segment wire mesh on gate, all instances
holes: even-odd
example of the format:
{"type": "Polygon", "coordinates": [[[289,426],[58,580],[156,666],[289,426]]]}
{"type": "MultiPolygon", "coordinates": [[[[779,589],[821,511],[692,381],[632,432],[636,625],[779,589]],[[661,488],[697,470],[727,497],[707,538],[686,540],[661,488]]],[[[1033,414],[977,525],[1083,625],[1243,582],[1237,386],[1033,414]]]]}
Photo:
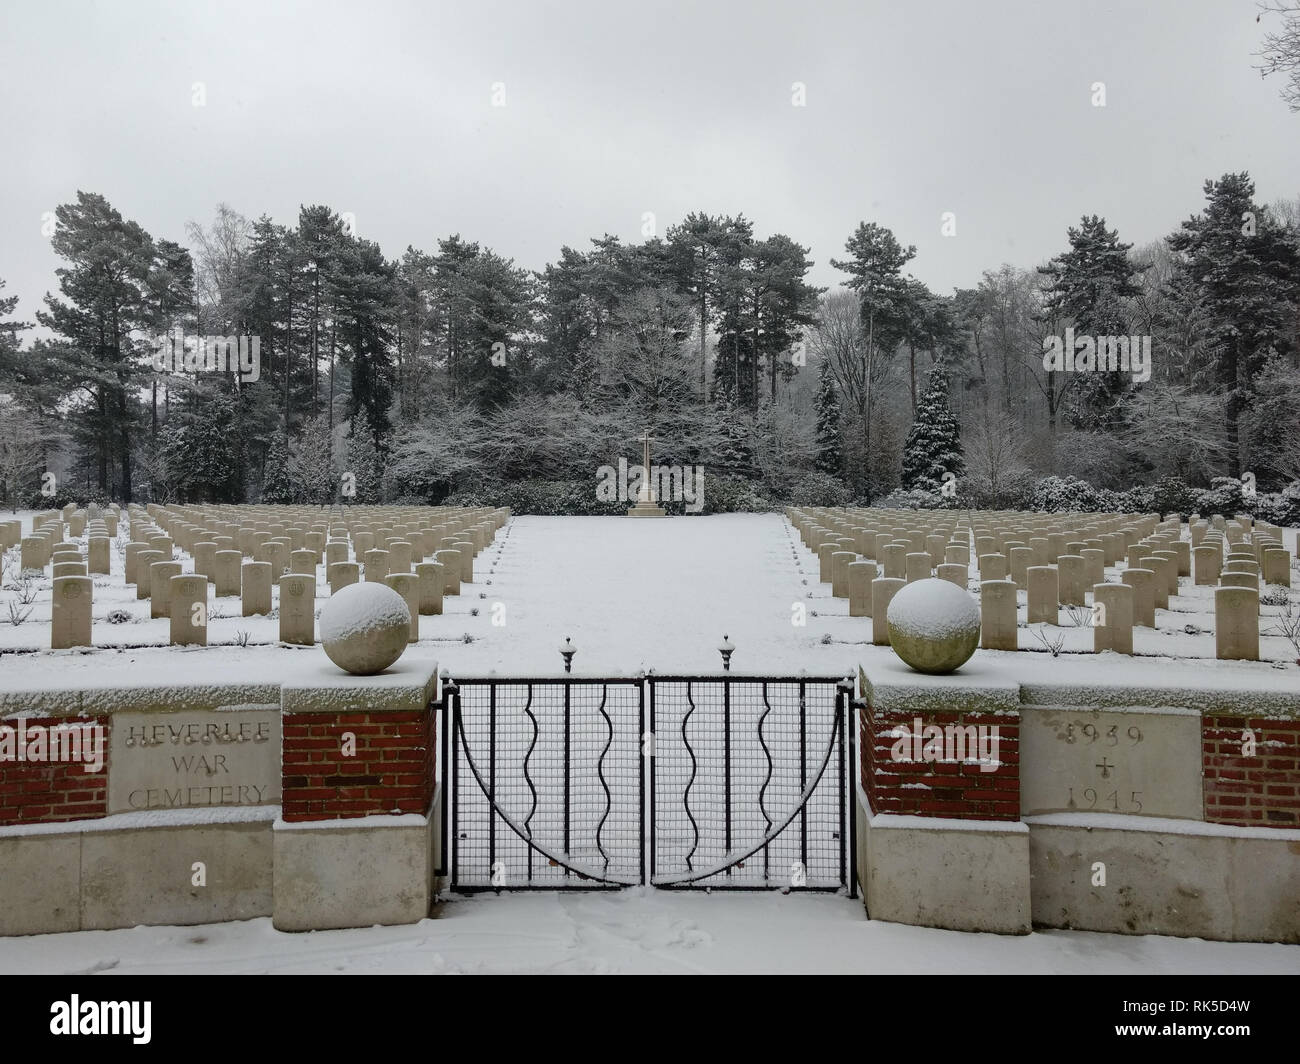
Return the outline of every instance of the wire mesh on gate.
{"type": "Polygon", "coordinates": [[[803,679],[651,677],[649,683],[654,752],[652,768],[651,883],[672,887],[834,889],[847,884],[846,769],[844,723],[837,680],[803,679]]]}
{"type": "Polygon", "coordinates": [[[455,754],[452,889],[590,888],[643,882],[643,688],[640,680],[547,679],[467,680],[456,685],[451,741],[455,754]]]}

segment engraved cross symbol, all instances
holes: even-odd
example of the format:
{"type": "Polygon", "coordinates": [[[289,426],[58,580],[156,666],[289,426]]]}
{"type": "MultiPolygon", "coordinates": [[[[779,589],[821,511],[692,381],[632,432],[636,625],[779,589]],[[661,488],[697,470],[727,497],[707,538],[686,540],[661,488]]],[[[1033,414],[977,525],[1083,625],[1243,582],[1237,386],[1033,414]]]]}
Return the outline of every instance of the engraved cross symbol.
{"type": "Polygon", "coordinates": [[[1114,768],[1115,766],[1109,763],[1107,758],[1103,755],[1103,761],[1095,766],[1101,769],[1102,779],[1108,779],[1110,774],[1110,769],[1114,768]]]}

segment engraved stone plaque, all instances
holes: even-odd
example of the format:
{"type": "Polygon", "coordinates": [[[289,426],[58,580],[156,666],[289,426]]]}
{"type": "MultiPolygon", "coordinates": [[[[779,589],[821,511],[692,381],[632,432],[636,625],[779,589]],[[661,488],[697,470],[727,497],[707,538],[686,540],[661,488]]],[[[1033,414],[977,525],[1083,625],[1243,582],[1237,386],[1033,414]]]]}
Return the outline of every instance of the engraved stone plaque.
{"type": "Polygon", "coordinates": [[[225,710],[171,713],[118,713],[113,715],[110,748],[108,797],[109,813],[202,806],[279,804],[281,792],[281,707],[273,705],[225,710]]]}
{"type": "Polygon", "coordinates": [[[1200,718],[1194,711],[1132,712],[1026,706],[1022,708],[1020,737],[1021,815],[1054,812],[1089,812],[1203,820],[1200,718]]]}

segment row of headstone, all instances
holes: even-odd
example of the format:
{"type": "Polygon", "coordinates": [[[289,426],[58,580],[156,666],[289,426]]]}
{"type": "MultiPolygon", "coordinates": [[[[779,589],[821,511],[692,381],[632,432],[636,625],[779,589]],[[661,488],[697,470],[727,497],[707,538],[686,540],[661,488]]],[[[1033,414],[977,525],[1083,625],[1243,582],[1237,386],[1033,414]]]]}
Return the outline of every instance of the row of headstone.
{"type": "Polygon", "coordinates": [[[218,596],[240,596],[244,617],[272,612],[272,586],[280,586],[279,636],[284,643],[314,644],[317,567],[324,564],[331,594],[361,577],[362,569],[349,553],[364,562],[364,579],[385,582],[400,592],[412,608],[412,641],[418,638],[418,616],[442,613],[444,594],[460,594],[461,582],[473,582],[473,561],[510,517],[508,508],[351,507],[322,521],[320,509],[248,506],[150,506],[102,512],[93,506],[84,513],[73,507],[36,515],[32,536],[21,538],[19,522],[4,523],[6,544],[19,532],[22,567],[42,572],[50,565],[55,582],[50,644],[55,648],[89,646],[93,589],[89,573],[109,574],[109,521],[127,520],[127,540],[123,552],[125,584],[135,586],[138,600],[149,599],[151,618],[170,618],[170,639],[173,645],[206,644],[209,588],[218,596]],[[76,545],[62,541],[65,527],[87,537],[85,560],[76,545]],[[192,556],[194,573],[184,574],[178,552],[192,556]]]}
{"type": "Polygon", "coordinates": [[[990,649],[1017,649],[1017,590],[1026,592],[1028,623],[1058,624],[1061,607],[1086,607],[1091,593],[1095,650],[1132,654],[1132,627],[1155,627],[1155,609],[1169,609],[1169,597],[1179,594],[1179,578],[1194,576],[1197,584],[1223,582],[1216,592],[1216,657],[1258,659],[1258,580],[1290,586],[1291,555],[1282,547],[1279,529],[1239,516],[1230,522],[1216,514],[1207,522],[1192,514],[1186,541],[1180,516],[1125,514],[1047,514],[977,511],[957,517],[950,513],[863,509],[791,509],[786,512],[805,544],[818,555],[820,580],[831,583],[833,596],[848,599],[850,616],[873,617],[873,643],[889,644],[885,612],[894,593],[907,583],[933,575],[967,588],[972,538],[980,572],[981,645],[990,649]],[[1106,567],[1125,564],[1119,583],[1106,581],[1106,567]],[[1222,562],[1224,547],[1230,551],[1226,568],[1222,562]]]}

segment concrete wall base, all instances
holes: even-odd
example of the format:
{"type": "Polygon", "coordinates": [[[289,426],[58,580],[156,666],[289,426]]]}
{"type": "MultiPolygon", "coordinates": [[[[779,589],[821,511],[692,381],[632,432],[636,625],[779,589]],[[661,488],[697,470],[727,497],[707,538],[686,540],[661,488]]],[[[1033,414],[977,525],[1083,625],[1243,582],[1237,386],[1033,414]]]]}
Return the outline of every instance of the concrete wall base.
{"type": "Polygon", "coordinates": [[[1029,853],[1032,878],[1033,921],[1036,926],[1137,934],[1157,934],[1218,940],[1300,943],[1300,833],[1269,829],[1223,828],[1216,825],[1142,818],[1141,830],[1081,825],[1068,815],[1049,815],[1030,819],[1029,853]],[[1099,864],[1104,865],[1105,885],[1094,885],[1099,864]],[[1177,830],[1160,831],[1162,823],[1177,830]]]}
{"type": "Polygon", "coordinates": [[[276,822],[274,833],[274,893],[273,924],[278,930],[297,931],[414,923],[428,916],[434,894],[434,818],[408,815],[397,817],[364,817],[353,820],[319,821],[305,825],[276,822]]]}
{"type": "Polygon", "coordinates": [[[0,835],[0,936],[82,930],[104,930],[142,925],[185,925],[247,919],[272,914],[272,833],[269,819],[187,825],[112,828],[104,821],[79,821],[69,829],[0,835]]]}
{"type": "Polygon", "coordinates": [[[969,821],[884,815],[872,817],[859,790],[857,824],[858,874],[868,914],[872,919],[956,930],[1024,934],[1031,932],[1029,861],[1029,835],[1023,825],[1015,822],[969,821]]]}

